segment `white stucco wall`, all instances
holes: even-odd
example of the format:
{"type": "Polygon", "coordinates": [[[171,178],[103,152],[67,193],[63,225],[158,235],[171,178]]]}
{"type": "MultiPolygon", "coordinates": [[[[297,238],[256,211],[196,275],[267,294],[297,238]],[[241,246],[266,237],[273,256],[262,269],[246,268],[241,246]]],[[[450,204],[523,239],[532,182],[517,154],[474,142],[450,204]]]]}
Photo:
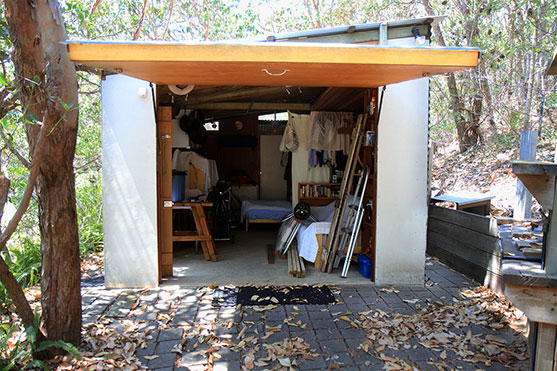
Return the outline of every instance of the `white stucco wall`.
{"type": "Polygon", "coordinates": [[[148,82],[121,75],[109,75],[102,83],[102,157],[104,230],[105,282],[106,287],[156,287],[158,283],[156,172],[156,131],[152,97],[148,82]],[[139,88],[146,88],[147,96],[143,98],[138,95],[139,88]]]}
{"type": "MultiPolygon", "coordinates": [[[[423,284],[425,263],[427,215],[427,159],[429,78],[421,79],[387,86],[378,128],[377,184],[376,263],[376,284],[423,284]]],[[[389,45],[398,45],[413,44],[413,39],[391,40],[389,45]]]]}

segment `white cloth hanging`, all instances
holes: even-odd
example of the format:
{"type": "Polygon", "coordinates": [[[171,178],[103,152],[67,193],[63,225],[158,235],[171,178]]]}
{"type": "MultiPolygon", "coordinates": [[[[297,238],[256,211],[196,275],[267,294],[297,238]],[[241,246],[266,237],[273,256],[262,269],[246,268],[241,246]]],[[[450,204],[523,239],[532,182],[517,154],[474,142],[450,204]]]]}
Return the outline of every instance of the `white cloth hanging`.
{"type": "Polygon", "coordinates": [[[218,182],[218,172],[216,162],[215,160],[210,160],[192,151],[186,151],[176,150],[173,155],[172,166],[173,170],[182,171],[187,171],[190,164],[191,164],[200,170],[205,174],[205,188],[200,190],[205,194],[218,182]]]}

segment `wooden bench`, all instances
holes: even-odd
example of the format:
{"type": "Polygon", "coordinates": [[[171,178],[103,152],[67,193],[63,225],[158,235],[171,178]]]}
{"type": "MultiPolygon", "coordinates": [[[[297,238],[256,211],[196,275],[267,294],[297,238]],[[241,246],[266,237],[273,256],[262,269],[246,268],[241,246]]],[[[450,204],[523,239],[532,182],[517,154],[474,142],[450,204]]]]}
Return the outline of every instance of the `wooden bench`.
{"type": "Polygon", "coordinates": [[[481,215],[488,215],[490,212],[490,203],[494,196],[489,196],[484,194],[464,191],[452,193],[431,197],[431,202],[450,202],[455,204],[457,210],[465,211],[481,215]]]}

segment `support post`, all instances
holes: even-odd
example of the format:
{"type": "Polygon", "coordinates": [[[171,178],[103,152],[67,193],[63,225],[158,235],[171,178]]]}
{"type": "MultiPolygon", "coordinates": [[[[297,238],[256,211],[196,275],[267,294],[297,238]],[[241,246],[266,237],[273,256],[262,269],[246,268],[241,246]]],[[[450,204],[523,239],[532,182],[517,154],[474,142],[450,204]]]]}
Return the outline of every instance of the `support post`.
{"type": "Polygon", "coordinates": [[[158,184],[159,199],[158,201],[159,213],[159,244],[158,248],[159,268],[159,278],[172,276],[173,272],[172,214],[172,111],[171,107],[158,107],[157,114],[158,119],[157,126],[157,130],[158,184]]]}

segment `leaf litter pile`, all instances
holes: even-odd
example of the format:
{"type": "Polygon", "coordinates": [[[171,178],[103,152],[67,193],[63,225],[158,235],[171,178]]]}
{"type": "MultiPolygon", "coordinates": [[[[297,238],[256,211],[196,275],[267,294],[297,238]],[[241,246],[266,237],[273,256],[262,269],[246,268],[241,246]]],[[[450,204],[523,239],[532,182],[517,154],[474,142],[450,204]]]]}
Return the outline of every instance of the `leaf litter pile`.
{"type": "MultiPolygon", "coordinates": [[[[433,355],[428,362],[430,366],[440,370],[455,369],[454,360],[469,362],[474,369],[480,370],[495,363],[499,363],[510,369],[520,367],[528,357],[525,338],[522,333],[507,331],[524,324],[524,315],[507,301],[482,286],[462,291],[461,298],[455,298],[448,304],[430,300],[411,299],[405,301],[415,306],[416,312],[408,315],[377,309],[354,313],[347,311],[334,311],[334,304],[329,311],[332,317],[331,327],[363,329],[365,334],[361,340],[360,351],[349,355],[354,359],[364,357],[361,352],[368,353],[375,362],[367,361],[363,364],[373,369],[380,361],[384,370],[420,370],[419,365],[413,363],[406,357],[398,356],[396,350],[429,349],[433,355]]],[[[311,331],[312,324],[300,315],[304,309],[304,304],[294,305],[282,322],[271,325],[265,320],[272,311],[279,308],[279,304],[267,304],[245,307],[241,305],[215,308],[213,304],[218,287],[205,287],[198,290],[200,308],[207,305],[218,311],[221,315],[199,317],[193,323],[180,326],[184,331],[184,337],[170,352],[179,356],[193,354],[204,359],[203,370],[212,370],[214,364],[231,352],[240,353],[242,370],[262,369],[287,371],[301,369],[301,360],[313,360],[323,355],[301,337],[292,336],[275,340],[273,336],[288,327],[296,332],[311,331]],[[245,313],[242,319],[235,315],[241,311],[245,313]],[[254,313],[251,317],[244,317],[247,312],[254,313]],[[232,327],[238,328],[236,333],[229,331],[232,327]]],[[[69,357],[59,357],[49,365],[60,369],[103,370],[107,369],[142,370],[146,368],[135,355],[139,348],[146,348],[153,339],[153,330],[143,330],[141,321],[128,317],[117,320],[101,318],[99,322],[84,326],[82,343],[80,347],[82,359],[78,361],[69,357]]],[[[170,329],[175,312],[171,308],[169,314],[158,313],[156,321],[158,329],[170,329]]],[[[342,369],[344,365],[337,361],[328,369],[342,369]]],[[[379,290],[396,294],[395,288],[384,288],[379,290]]],[[[178,357],[175,366],[181,366],[182,358],[178,357]]],[[[160,355],[146,356],[148,361],[160,355]]],[[[337,289],[331,286],[333,294],[338,293],[337,289]]],[[[149,291],[143,289],[142,294],[148,295],[149,291]]],[[[184,300],[185,296],[175,301],[184,300]]]]}
{"type": "Polygon", "coordinates": [[[436,301],[425,306],[417,313],[405,315],[377,310],[362,312],[349,322],[353,327],[367,329],[367,336],[359,348],[365,352],[372,354],[383,361],[385,370],[414,370],[418,368],[395,356],[388,356],[390,350],[426,348],[434,352],[437,360],[427,363],[440,370],[451,369],[451,360],[458,360],[476,364],[479,370],[483,366],[488,367],[497,362],[512,369],[517,362],[529,359],[525,337],[517,333],[513,336],[502,336],[496,333],[484,335],[467,328],[481,325],[496,330],[502,330],[511,325],[523,324],[525,319],[523,313],[512,306],[510,302],[498,296],[490,290],[483,287],[477,287],[469,290],[462,290],[461,300],[453,299],[453,304],[449,305],[436,301]]]}
{"type": "Polygon", "coordinates": [[[262,287],[256,286],[229,286],[216,288],[214,293],[213,306],[233,306],[237,305],[250,306],[273,305],[309,304],[330,305],[336,302],[335,298],[329,287],[324,285],[305,285],[278,287],[271,285],[267,285],[262,287]]]}
{"type": "MultiPolygon", "coordinates": [[[[461,298],[453,298],[453,304],[446,304],[436,301],[407,300],[411,304],[422,303],[416,305],[417,313],[406,315],[377,309],[356,313],[331,311],[332,318],[331,327],[334,321],[343,326],[364,329],[367,334],[358,349],[382,361],[384,370],[421,370],[418,366],[393,354],[393,350],[424,348],[431,350],[434,355],[427,364],[439,370],[456,369],[451,360],[470,362],[477,370],[499,363],[510,369],[519,369],[529,357],[524,335],[518,332],[504,334],[500,330],[524,326],[525,316],[509,302],[483,286],[462,291],[461,298]],[[474,330],[474,326],[484,326],[494,331],[488,334],[474,330]]],[[[207,358],[207,370],[212,370],[213,363],[222,357],[220,353],[226,349],[241,353],[242,370],[262,369],[287,371],[300,369],[299,359],[312,360],[322,355],[316,349],[312,349],[302,337],[287,338],[270,344],[266,341],[275,333],[281,331],[282,326],[264,326],[260,332],[255,321],[242,321],[237,323],[230,321],[222,325],[227,326],[239,325],[241,329],[233,338],[224,339],[215,332],[215,323],[195,324],[191,332],[197,334],[195,348],[207,358]]],[[[294,310],[282,323],[306,329],[308,324],[296,319],[298,306],[294,305],[294,310]]],[[[277,303],[253,307],[255,311],[261,312],[261,320],[266,317],[265,313],[277,307],[277,303]]],[[[329,365],[329,369],[342,369],[343,363],[329,365]]],[[[386,288],[382,289],[392,293],[398,290],[386,288]]],[[[367,361],[365,365],[371,367],[374,363],[367,361]]],[[[352,358],[361,356],[351,354],[352,358]]]]}

